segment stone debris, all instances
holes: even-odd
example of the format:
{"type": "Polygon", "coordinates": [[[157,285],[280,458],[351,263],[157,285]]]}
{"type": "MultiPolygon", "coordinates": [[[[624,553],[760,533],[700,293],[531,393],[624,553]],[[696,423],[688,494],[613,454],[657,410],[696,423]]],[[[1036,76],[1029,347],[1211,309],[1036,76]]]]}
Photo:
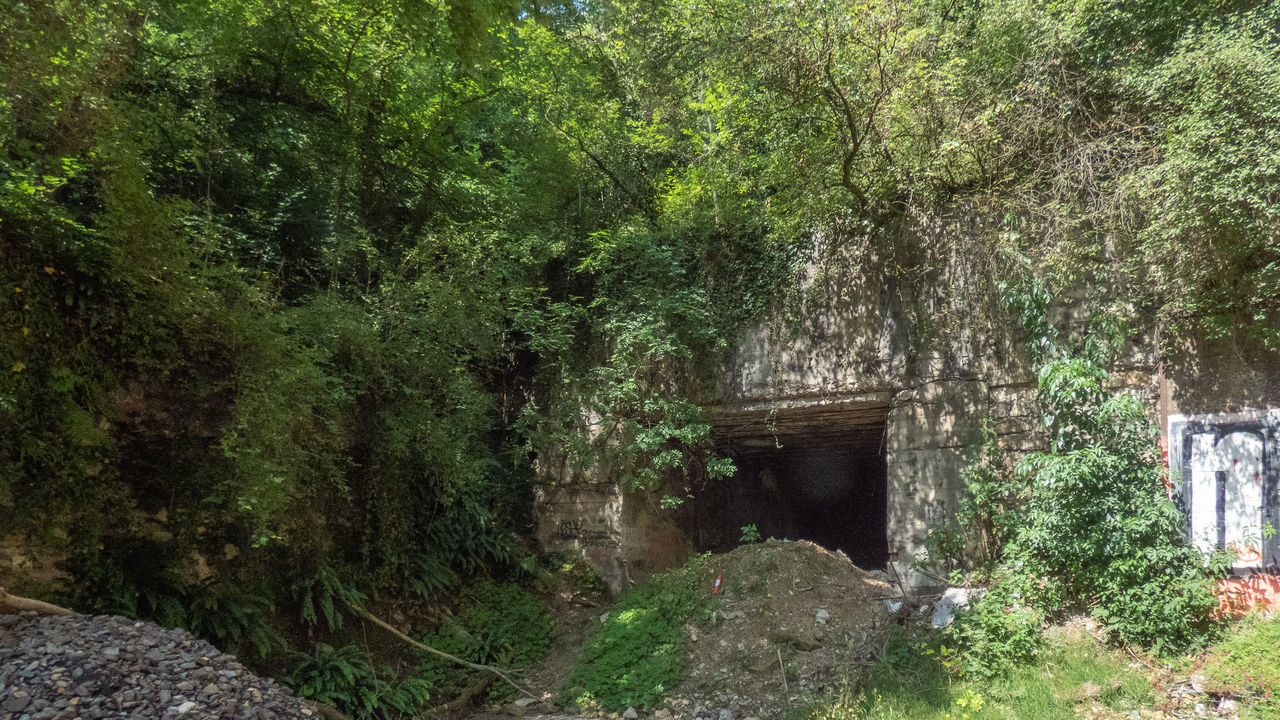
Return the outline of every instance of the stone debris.
{"type": "Polygon", "coordinates": [[[688,646],[689,677],[660,704],[673,720],[729,720],[783,717],[791,708],[825,692],[839,676],[836,669],[868,660],[880,652],[895,617],[883,599],[901,600],[896,588],[880,578],[854,566],[847,557],[808,542],[771,540],[746,545],[714,558],[703,581],[708,586],[720,575],[724,585],[714,599],[713,620],[700,628],[699,641],[688,646]]]}
{"type": "Polygon", "coordinates": [[[72,616],[0,615],[0,717],[28,720],[95,720],[101,718],[216,719],[251,718],[315,718],[318,714],[276,682],[253,675],[233,657],[182,630],[168,630],[153,624],[109,616],[72,616]]]}

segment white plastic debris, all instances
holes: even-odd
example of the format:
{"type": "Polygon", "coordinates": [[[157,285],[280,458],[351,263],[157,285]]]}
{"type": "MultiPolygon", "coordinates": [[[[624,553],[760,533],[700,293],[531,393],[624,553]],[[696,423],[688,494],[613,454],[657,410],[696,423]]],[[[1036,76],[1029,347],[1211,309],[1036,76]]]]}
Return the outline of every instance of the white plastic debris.
{"type": "Polygon", "coordinates": [[[983,590],[951,587],[946,590],[934,606],[932,618],[932,627],[937,628],[948,626],[953,622],[956,611],[966,609],[970,606],[970,603],[978,600],[984,592],[983,590]]]}

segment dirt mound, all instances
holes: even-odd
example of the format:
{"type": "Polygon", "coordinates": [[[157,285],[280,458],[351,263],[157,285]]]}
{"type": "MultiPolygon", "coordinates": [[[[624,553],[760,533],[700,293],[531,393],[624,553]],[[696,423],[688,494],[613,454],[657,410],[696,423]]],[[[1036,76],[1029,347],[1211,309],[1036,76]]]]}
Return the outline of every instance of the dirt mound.
{"type": "Polygon", "coordinates": [[[834,553],[807,541],[774,541],[744,546],[726,554],[712,557],[705,581],[709,589],[720,577],[720,590],[712,597],[716,607],[710,625],[685,628],[690,636],[689,678],[671,695],[674,718],[726,718],[724,709],[734,718],[780,718],[790,704],[805,696],[821,692],[840,675],[838,670],[869,662],[883,647],[888,629],[900,612],[901,592],[881,573],[869,573],[854,566],[843,553],[834,553]]]}

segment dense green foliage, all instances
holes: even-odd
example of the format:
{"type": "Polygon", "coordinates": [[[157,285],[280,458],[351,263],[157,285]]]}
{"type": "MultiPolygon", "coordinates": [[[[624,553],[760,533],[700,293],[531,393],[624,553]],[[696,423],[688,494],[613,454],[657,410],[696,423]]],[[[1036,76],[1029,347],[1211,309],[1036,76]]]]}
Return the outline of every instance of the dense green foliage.
{"type": "MultiPolygon", "coordinates": [[[[456,611],[436,632],[422,639],[426,644],[470,662],[516,669],[526,669],[546,654],[554,631],[552,621],[539,599],[517,586],[510,584],[501,585],[485,580],[461,592],[456,611]]],[[[423,661],[422,677],[441,693],[446,694],[461,690],[475,680],[473,673],[436,656],[427,656],[423,661]]],[[[494,693],[505,694],[511,692],[510,686],[499,684],[494,693]]]]}
{"type": "Polygon", "coordinates": [[[418,715],[430,697],[431,687],[426,680],[412,677],[395,680],[389,668],[378,671],[366,653],[351,645],[338,649],[319,644],[314,652],[301,658],[288,678],[300,697],[309,698],[339,709],[357,718],[391,718],[418,715]]]}
{"type": "Polygon", "coordinates": [[[705,557],[695,556],[682,568],[656,577],[649,583],[633,589],[621,598],[604,623],[587,641],[567,685],[564,700],[578,706],[597,705],[606,711],[621,712],[629,707],[652,709],[684,680],[685,644],[689,641],[685,627],[687,623],[705,621],[710,615],[709,595],[703,588],[705,557]]]}
{"type": "MultiPolygon", "coordinates": [[[[145,0],[17,2],[0,17],[0,523],[64,559],[66,601],[80,609],[159,618],[251,652],[279,650],[287,624],[339,629],[348,603],[389,595],[435,602],[481,571],[515,571],[536,468],[559,480],[596,470],[630,488],[684,489],[732,470],[711,452],[703,404],[714,398],[725,350],[767,310],[794,311],[804,259],[845,263],[848,248],[912,311],[919,343],[953,319],[919,303],[921,279],[946,257],[961,257],[980,281],[965,286],[987,297],[1019,253],[1056,287],[1088,281],[1160,327],[1163,341],[1227,334],[1274,350],[1280,321],[1280,47],[1274,42],[1280,3],[1245,0],[866,2],[406,0],[145,0]],[[941,249],[922,242],[910,223],[952,211],[997,220],[941,249]]],[[[1051,405],[1079,389],[1089,425],[1054,424],[1063,446],[1029,465],[1052,503],[1069,490],[1111,490],[1110,474],[1134,478],[1133,497],[1144,497],[1155,478],[1132,461],[1142,434],[1132,405],[1095,399],[1096,370],[1063,360],[1041,375],[1051,405]],[[1081,432],[1107,456],[1075,446],[1081,432]]],[[[1075,575],[1066,582],[1105,599],[1109,620],[1134,640],[1154,637],[1133,623],[1199,606],[1120,608],[1126,592],[1075,575]]],[[[1078,542],[1163,542],[1169,510],[1150,505],[1123,530],[1104,525],[1078,542]]],[[[1192,582],[1109,563],[1131,589],[1192,582]]],[[[1080,504],[1070,523],[1087,523],[1094,509],[1080,504]]]]}
{"type": "Polygon", "coordinates": [[[1158,433],[1137,397],[1110,391],[1107,367],[1114,359],[1124,335],[1111,318],[1101,317],[1078,350],[1059,338],[1044,316],[1048,293],[1032,281],[1029,288],[1007,290],[1031,341],[1048,450],[1028,453],[1016,468],[1015,477],[1000,481],[982,454],[970,475],[978,481],[966,492],[966,516],[1000,539],[987,594],[958,618],[950,633],[965,651],[959,660],[970,674],[986,676],[1006,671],[1038,652],[1042,621],[1065,608],[1088,609],[1117,639],[1164,654],[1204,646],[1211,635],[1216,600],[1212,593],[1213,572],[1202,556],[1184,537],[1185,517],[1167,494],[1158,449],[1158,433]]]}

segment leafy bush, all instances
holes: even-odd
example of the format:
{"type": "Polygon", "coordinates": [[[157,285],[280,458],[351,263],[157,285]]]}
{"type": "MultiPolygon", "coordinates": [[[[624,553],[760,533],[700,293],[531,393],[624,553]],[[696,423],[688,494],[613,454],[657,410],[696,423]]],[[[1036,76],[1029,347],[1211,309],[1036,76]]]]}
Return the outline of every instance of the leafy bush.
{"type": "MultiPolygon", "coordinates": [[[[433,634],[422,640],[426,644],[471,662],[517,669],[529,667],[545,655],[554,633],[554,625],[546,609],[538,598],[515,584],[498,584],[486,578],[462,593],[453,617],[447,621],[433,634]]],[[[440,694],[454,693],[469,683],[472,672],[437,656],[428,656],[422,664],[422,676],[440,694]]],[[[509,685],[496,685],[493,692],[503,694],[510,691],[509,685]]]]}
{"type": "Polygon", "coordinates": [[[422,710],[430,696],[428,683],[420,678],[408,678],[394,682],[384,679],[388,672],[378,673],[365,651],[351,644],[337,650],[320,643],[312,654],[302,656],[287,680],[299,697],[310,698],[344,711],[358,718],[393,718],[416,715],[422,710]]]}
{"type": "Polygon", "coordinates": [[[683,568],[654,578],[650,583],[631,590],[620,599],[605,622],[586,643],[568,683],[563,701],[579,706],[595,704],[608,711],[621,712],[628,707],[651,708],[667,693],[675,689],[683,679],[686,637],[685,624],[707,619],[711,610],[705,592],[699,585],[700,571],[705,566],[705,556],[692,558],[683,568]]]}
{"type": "Polygon", "coordinates": [[[1033,278],[1025,288],[1005,288],[1028,333],[1049,451],[1029,453],[1015,470],[1018,482],[1006,481],[1004,491],[992,482],[997,476],[983,469],[968,474],[980,482],[965,495],[970,516],[997,519],[1003,547],[988,596],[960,616],[952,633],[966,650],[965,670],[982,677],[1001,672],[1036,651],[1034,628],[1046,617],[1071,605],[1090,608],[1119,640],[1149,647],[1159,655],[1205,645],[1211,635],[1214,608],[1209,565],[1181,534],[1186,519],[1165,492],[1154,428],[1138,398],[1111,394],[1106,367],[1124,338],[1117,321],[1102,316],[1077,353],[1062,345],[1044,313],[1050,294],[1033,278]]]}
{"type": "Polygon", "coordinates": [[[1140,401],[1129,395],[1110,396],[1105,387],[1107,375],[1097,362],[1080,357],[1049,361],[1039,370],[1040,392],[1050,430],[1052,452],[1028,454],[1018,469],[1031,482],[1025,522],[1016,541],[1042,574],[1060,579],[1069,597],[1094,607],[1093,612],[1121,640],[1146,646],[1161,654],[1206,643],[1214,603],[1210,574],[1202,556],[1183,539],[1184,516],[1165,493],[1155,433],[1140,401]]]}
{"type": "Polygon", "coordinates": [[[1042,645],[1041,635],[1046,615],[1044,608],[1045,584],[1027,575],[1023,569],[1003,568],[994,574],[985,594],[966,611],[958,613],[947,633],[964,651],[944,659],[969,676],[987,678],[1002,674],[1032,659],[1039,652],[1042,645]]]}

